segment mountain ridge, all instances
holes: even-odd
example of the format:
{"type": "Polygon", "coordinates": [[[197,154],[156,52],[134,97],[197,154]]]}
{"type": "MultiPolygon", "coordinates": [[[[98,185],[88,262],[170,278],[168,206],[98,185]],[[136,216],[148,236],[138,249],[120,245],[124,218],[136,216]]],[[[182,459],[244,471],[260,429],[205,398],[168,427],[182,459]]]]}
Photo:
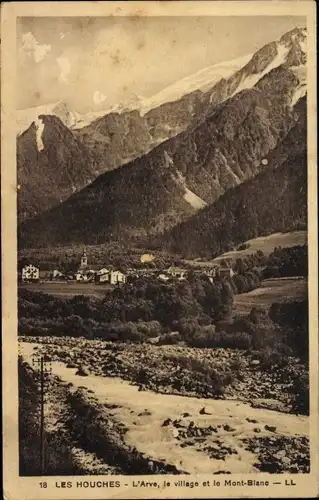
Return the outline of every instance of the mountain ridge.
{"type": "MultiPolygon", "coordinates": [[[[217,86],[205,96],[195,114],[196,118],[180,133],[160,143],[148,152],[142,152],[148,147],[151,133],[144,130],[139,112],[117,114],[97,119],[89,126],[96,136],[101,135],[94,147],[87,147],[86,141],[92,141],[92,137],[85,127],[77,133],[69,131],[73,136],[77,151],[87,151],[85,172],[99,174],[106,164],[100,164],[104,154],[108,150],[107,160],[111,171],[103,174],[91,184],[44,215],[21,225],[21,243],[30,245],[27,234],[47,225],[54,225],[55,217],[59,222],[56,227],[61,227],[63,218],[68,229],[62,236],[53,231],[45,237],[48,242],[69,243],[74,237],[77,242],[81,237],[101,241],[105,238],[130,238],[163,232],[184,220],[196,211],[214,202],[229,189],[257,175],[267,167],[266,157],[276,149],[299,120],[301,111],[295,101],[306,90],[304,79],[304,51],[299,47],[300,39],[304,40],[305,34],[303,30],[294,30],[281,39],[260,49],[240,71],[235,74],[235,82],[226,81],[226,90],[232,97],[208,105],[217,86]],[[120,167],[115,166],[122,158],[117,156],[119,149],[123,156],[133,158],[120,167]],[[77,225],[77,217],[86,224],[86,229],[81,232],[77,225]],[[242,90],[234,94],[234,86],[242,90]],[[105,221],[99,211],[107,214],[105,221]],[[138,157],[134,160],[134,153],[139,150],[138,157]],[[278,42],[283,50],[278,53],[278,42]],[[206,109],[200,108],[205,101],[206,109]],[[146,187],[143,179],[149,180],[146,187]],[[120,137],[125,137],[125,144],[120,137]],[[162,196],[163,203],[158,202],[162,196]]],[[[183,115],[184,106],[189,107],[190,103],[188,95],[180,100],[180,119],[189,120],[189,115],[183,115]]],[[[61,143],[56,154],[56,158],[69,158],[67,147],[60,151],[61,143]]],[[[198,105],[197,96],[201,94],[197,91],[192,94],[194,110],[198,105]]],[[[37,153],[36,158],[45,156],[45,150],[37,153]]],[[[162,117],[164,124],[168,122],[164,113],[162,117]]]]}
{"type": "Polygon", "coordinates": [[[295,230],[303,230],[307,228],[307,192],[306,169],[306,154],[300,153],[286,161],[278,167],[268,169],[249,181],[227,191],[216,203],[204,208],[201,212],[181,224],[174,227],[161,246],[188,259],[203,257],[211,259],[231,250],[240,243],[256,237],[269,235],[278,232],[289,232],[295,230]],[[269,192],[270,196],[266,198],[265,189],[269,192]]]}
{"type": "Polygon", "coordinates": [[[66,102],[62,101],[16,111],[18,118],[17,123],[25,126],[25,130],[31,125],[35,118],[29,118],[30,122],[28,123],[28,116],[33,114],[36,119],[39,114],[56,114],[64,124],[76,129],[81,121],[80,128],[103,116],[113,113],[136,111],[142,116],[163,105],[175,102],[195,91],[211,91],[218,82],[222,83],[227,78],[233,76],[238,80],[238,71],[241,78],[247,74],[256,74],[266,70],[273,57],[278,54],[278,50],[287,49],[287,64],[291,66],[306,62],[306,28],[295,28],[286,33],[277,41],[270,42],[252,54],[245,54],[233,59],[218,62],[210,65],[169,85],[150,97],[137,96],[135,99],[110,106],[104,110],[97,109],[84,113],[80,113],[70,108],[66,102]],[[49,109],[50,113],[44,113],[45,109],[49,109]],[[70,117],[62,119],[65,115],[70,117]]]}
{"type": "Polygon", "coordinates": [[[186,258],[203,257],[210,259],[230,250],[238,244],[258,236],[264,236],[277,232],[306,229],[307,225],[307,111],[306,96],[298,100],[299,119],[289,131],[279,145],[268,155],[267,160],[270,166],[253,178],[235,187],[231,188],[214,203],[208,206],[180,224],[174,227],[160,239],[159,245],[186,258]]]}
{"type": "MultiPolygon", "coordinates": [[[[88,187],[72,196],[66,202],[44,214],[20,226],[20,246],[37,246],[85,242],[94,244],[115,239],[130,241],[136,237],[146,238],[157,233],[163,232],[194,214],[197,210],[185,199],[186,189],[198,196],[198,189],[195,193],[187,178],[183,177],[184,184],[177,182],[180,171],[173,163],[171,156],[167,152],[169,140],[152,151],[151,158],[153,163],[146,162],[149,155],[143,156],[137,160],[100,176],[88,187]],[[148,185],[143,181],[148,177],[148,185]]],[[[303,126],[298,121],[305,122],[306,110],[306,101],[304,97],[297,105],[298,118],[292,121],[290,129],[283,134],[278,147],[283,149],[281,155],[273,149],[269,151],[269,157],[279,155],[281,164],[286,159],[282,156],[290,149],[289,132],[298,136],[301,150],[305,147],[305,137],[300,132],[303,126]]],[[[260,164],[256,170],[256,175],[269,167],[260,164]]],[[[233,188],[238,184],[233,182],[233,188]]]]}

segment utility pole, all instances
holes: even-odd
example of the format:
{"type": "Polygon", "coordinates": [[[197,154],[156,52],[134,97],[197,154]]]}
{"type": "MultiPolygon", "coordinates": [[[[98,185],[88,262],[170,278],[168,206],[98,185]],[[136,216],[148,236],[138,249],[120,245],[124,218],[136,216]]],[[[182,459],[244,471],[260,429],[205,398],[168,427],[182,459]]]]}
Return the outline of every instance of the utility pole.
{"type": "Polygon", "coordinates": [[[48,376],[52,371],[51,362],[45,359],[44,355],[33,354],[32,358],[32,362],[36,372],[37,376],[40,380],[40,448],[39,452],[40,462],[40,471],[41,475],[45,475],[45,433],[44,420],[45,390],[47,387],[49,381],[48,376]]]}

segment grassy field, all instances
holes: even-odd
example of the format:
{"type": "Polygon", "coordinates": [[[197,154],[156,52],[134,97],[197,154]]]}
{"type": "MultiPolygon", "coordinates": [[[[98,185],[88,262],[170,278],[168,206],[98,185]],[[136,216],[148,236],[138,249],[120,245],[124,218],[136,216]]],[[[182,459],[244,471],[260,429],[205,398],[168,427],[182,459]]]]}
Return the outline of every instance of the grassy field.
{"type": "Polygon", "coordinates": [[[264,280],[259,288],[247,293],[235,295],[234,300],[234,309],[237,314],[245,315],[249,313],[252,307],[261,307],[266,309],[270,307],[273,302],[280,302],[287,299],[298,299],[305,298],[307,293],[307,280],[303,278],[281,278],[264,280]]]}
{"type": "Polygon", "coordinates": [[[268,236],[263,236],[244,242],[250,246],[244,250],[233,250],[223,254],[216,258],[210,261],[199,260],[185,261],[187,263],[191,265],[202,266],[213,265],[218,263],[222,260],[233,260],[253,254],[260,250],[266,255],[268,255],[273,251],[275,247],[281,246],[282,248],[303,245],[305,245],[307,241],[307,231],[293,231],[295,232],[283,233],[275,233],[268,236]]]}
{"type": "Polygon", "coordinates": [[[93,297],[99,297],[104,294],[108,290],[115,288],[111,285],[107,284],[99,285],[92,283],[83,284],[74,282],[59,283],[49,282],[42,282],[44,283],[21,284],[18,287],[26,289],[36,292],[41,292],[55,296],[60,297],[72,297],[76,295],[83,295],[93,297]]]}

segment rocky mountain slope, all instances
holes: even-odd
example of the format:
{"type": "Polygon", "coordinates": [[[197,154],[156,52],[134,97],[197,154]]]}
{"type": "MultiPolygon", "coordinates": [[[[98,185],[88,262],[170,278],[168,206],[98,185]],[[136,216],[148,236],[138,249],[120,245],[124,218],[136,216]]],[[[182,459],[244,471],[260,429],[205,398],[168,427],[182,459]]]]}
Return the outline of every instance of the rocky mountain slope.
{"type": "MultiPolygon", "coordinates": [[[[249,58],[245,57],[234,61],[230,61],[211,66],[163,90],[151,98],[136,97],[132,102],[117,105],[103,111],[97,110],[84,114],[80,114],[73,110],[64,101],[17,111],[17,134],[18,174],[20,188],[19,197],[19,218],[23,220],[42,212],[63,201],[75,191],[81,189],[100,174],[113,169],[144,154],[160,143],[184,130],[196,116],[202,113],[201,104],[204,94],[200,89],[207,90],[222,78],[233,74],[249,58]],[[85,176],[77,167],[76,158],[72,161],[69,185],[60,182],[60,177],[64,175],[65,162],[53,156],[51,161],[45,161],[42,168],[42,156],[37,159],[37,165],[47,173],[51,183],[51,189],[47,190],[45,178],[37,175],[37,167],[30,177],[29,164],[34,161],[34,155],[29,155],[29,151],[35,151],[36,141],[33,129],[38,117],[43,115],[54,116],[60,119],[62,123],[50,121],[50,127],[45,133],[52,136],[51,145],[54,146],[54,138],[59,135],[59,141],[55,147],[60,150],[69,150],[69,142],[82,141],[81,150],[86,149],[87,167],[85,176]],[[73,138],[68,131],[63,130],[62,124],[72,130],[73,138]],[[78,176],[71,175],[78,171],[78,176]]],[[[44,124],[48,125],[49,119],[44,124]]]]}
{"type": "Polygon", "coordinates": [[[71,193],[76,191],[92,181],[99,172],[94,171],[94,167],[90,153],[87,149],[62,122],[60,118],[53,115],[39,115],[38,119],[18,138],[17,149],[17,178],[19,187],[18,202],[18,212],[20,220],[36,214],[40,211],[65,200],[71,193]]]}
{"type": "Polygon", "coordinates": [[[262,235],[267,235],[276,232],[307,229],[307,202],[306,155],[300,154],[289,160],[276,169],[270,168],[255,178],[237,187],[230,190],[214,204],[200,212],[198,215],[173,229],[166,241],[167,247],[174,251],[179,253],[188,258],[202,256],[213,258],[230,249],[241,242],[262,235]]]}
{"type": "MultiPolygon", "coordinates": [[[[130,102],[117,105],[104,110],[97,109],[85,114],[81,114],[73,110],[64,101],[17,111],[17,142],[19,194],[19,220],[27,219],[52,207],[92,181],[100,174],[115,168],[144,154],[160,143],[186,129],[195,116],[202,112],[200,105],[204,95],[202,91],[209,89],[222,78],[232,75],[250,58],[246,56],[234,61],[229,61],[211,66],[172,85],[150,98],[137,97],[130,102]],[[36,139],[34,133],[34,125],[42,115],[58,117],[61,123],[46,118],[45,125],[51,124],[46,132],[46,139],[51,135],[50,145],[60,151],[68,151],[74,142],[82,142],[81,151],[85,150],[86,166],[85,173],[79,171],[82,163],[78,164],[76,157],[71,162],[71,169],[68,183],[61,183],[61,177],[65,178],[65,161],[54,155],[50,161],[47,154],[42,165],[43,154],[37,158],[35,171],[30,175],[29,165],[34,163],[34,154],[28,152],[36,150],[36,139]],[[45,177],[36,175],[42,169],[50,180],[51,185],[48,191],[45,177]],[[63,125],[71,130],[73,135],[63,129],[63,125]],[[60,139],[54,144],[57,135],[60,139]]],[[[45,150],[47,141],[43,141],[45,150]]]]}
{"type": "MultiPolygon", "coordinates": [[[[163,232],[219,198],[224,192],[267,169],[271,155],[297,125],[302,118],[302,107],[299,103],[306,90],[305,81],[305,30],[299,29],[286,34],[280,41],[267,45],[253,56],[246,66],[227,80],[221,81],[199,101],[193,96],[203,94],[199,91],[192,93],[196,118],[185,131],[165,141],[146,154],[116,170],[105,174],[79,193],[75,194],[64,203],[47,213],[21,225],[21,244],[30,246],[34,243],[70,243],[82,241],[96,243],[111,239],[125,239],[157,232],[163,232]]],[[[100,160],[103,156],[103,146],[110,153],[105,155],[110,166],[114,168],[121,155],[134,155],[134,150],[143,149],[161,130],[161,120],[154,117],[165,106],[148,112],[142,117],[137,111],[128,113],[108,115],[97,120],[77,133],[83,135],[80,142],[90,154],[91,163],[89,168],[101,171],[100,160]],[[141,120],[147,120],[157,128],[156,133],[151,126],[146,133],[141,120]],[[92,144],[92,134],[98,139],[92,144]],[[149,118],[153,114],[154,122],[149,118]]],[[[179,109],[179,120],[185,119],[184,127],[189,117],[182,106],[189,107],[190,94],[169,105],[179,109]]],[[[172,109],[166,118],[164,109],[161,113],[166,124],[174,114],[172,109]]],[[[80,138],[74,134],[75,141],[80,138]]]]}
{"type": "Polygon", "coordinates": [[[172,177],[169,169],[153,169],[147,173],[141,160],[134,167],[130,164],[102,175],[86,188],[70,197],[67,201],[36,217],[23,222],[19,229],[20,246],[36,247],[58,243],[83,242],[96,244],[111,240],[126,240],[134,236],[141,235],[146,236],[152,229],[154,223],[160,224],[160,218],[164,213],[168,219],[170,215],[174,221],[181,220],[181,216],[186,214],[190,215],[195,212],[183,198],[183,189],[172,177]]]}
{"type": "Polygon", "coordinates": [[[188,258],[203,256],[207,258],[213,258],[231,249],[239,243],[261,235],[266,235],[279,231],[285,231],[307,228],[307,159],[306,144],[307,140],[306,129],[306,102],[304,97],[297,105],[300,111],[300,119],[290,130],[279,146],[268,155],[269,167],[254,178],[240,185],[230,189],[213,204],[207,207],[183,223],[175,227],[163,238],[164,246],[188,258]]]}

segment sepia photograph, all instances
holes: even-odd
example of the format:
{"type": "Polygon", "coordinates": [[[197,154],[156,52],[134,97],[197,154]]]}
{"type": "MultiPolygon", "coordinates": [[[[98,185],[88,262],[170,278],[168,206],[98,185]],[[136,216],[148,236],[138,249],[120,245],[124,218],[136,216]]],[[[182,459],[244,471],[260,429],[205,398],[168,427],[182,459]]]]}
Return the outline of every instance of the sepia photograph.
{"type": "Polygon", "coordinates": [[[153,499],[157,485],[170,499],[169,486],[189,488],[189,495],[206,485],[206,496],[219,494],[207,486],[248,487],[261,487],[256,496],[271,496],[270,484],[292,486],[313,471],[311,456],[311,357],[309,283],[311,277],[309,224],[314,224],[316,199],[309,199],[309,186],[316,178],[316,160],[309,148],[309,123],[315,124],[314,110],[307,103],[309,88],[309,50],[315,51],[306,12],[262,15],[257,12],[201,15],[149,15],[123,13],[115,15],[56,15],[38,15],[34,6],[31,15],[17,15],[15,22],[15,85],[13,142],[16,168],[15,213],[16,259],[10,268],[15,275],[16,333],[11,330],[12,346],[17,338],[17,350],[10,360],[17,366],[17,478],[38,478],[39,495],[52,484],[63,494],[78,494],[115,496],[119,487],[135,489],[153,499]]]}

